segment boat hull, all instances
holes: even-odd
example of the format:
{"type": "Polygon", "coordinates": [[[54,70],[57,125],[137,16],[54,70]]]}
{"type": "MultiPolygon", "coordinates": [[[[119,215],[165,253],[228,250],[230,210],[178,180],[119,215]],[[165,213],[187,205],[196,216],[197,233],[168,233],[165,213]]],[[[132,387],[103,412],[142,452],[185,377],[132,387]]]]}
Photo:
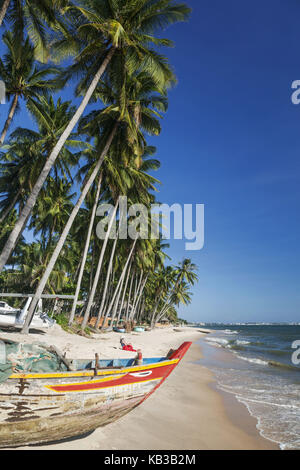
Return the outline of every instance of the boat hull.
{"type": "Polygon", "coordinates": [[[7,381],[0,385],[0,447],[13,447],[32,444],[38,444],[67,439],[85,434],[118,419],[129,412],[141,403],[158,388],[174,369],[189,348],[192,343],[185,343],[168,358],[160,362],[145,365],[105,370],[42,374],[13,374],[7,381]]]}

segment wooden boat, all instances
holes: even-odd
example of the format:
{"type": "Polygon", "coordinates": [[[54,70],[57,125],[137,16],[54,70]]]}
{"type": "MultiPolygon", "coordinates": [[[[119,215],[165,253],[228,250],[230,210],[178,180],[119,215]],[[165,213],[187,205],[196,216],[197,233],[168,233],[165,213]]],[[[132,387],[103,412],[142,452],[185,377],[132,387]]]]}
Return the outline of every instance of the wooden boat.
{"type": "Polygon", "coordinates": [[[146,330],[142,327],[135,327],[134,330],[136,332],[143,332],[146,330]]]}
{"type": "Polygon", "coordinates": [[[127,331],[123,328],[119,328],[115,327],[114,326],[113,331],[120,333],[124,333],[127,331]]]}
{"type": "Polygon", "coordinates": [[[124,415],[140,404],[158,388],[176,367],[191,345],[191,342],[185,342],[175,351],[170,351],[166,357],[144,358],[142,365],[135,365],[137,359],[98,360],[97,355],[95,360],[78,360],[68,361],[72,366],[72,370],[62,372],[44,373],[14,373],[4,382],[0,384],[0,447],[12,447],[58,441],[85,434],[116,420],[124,415]]]}

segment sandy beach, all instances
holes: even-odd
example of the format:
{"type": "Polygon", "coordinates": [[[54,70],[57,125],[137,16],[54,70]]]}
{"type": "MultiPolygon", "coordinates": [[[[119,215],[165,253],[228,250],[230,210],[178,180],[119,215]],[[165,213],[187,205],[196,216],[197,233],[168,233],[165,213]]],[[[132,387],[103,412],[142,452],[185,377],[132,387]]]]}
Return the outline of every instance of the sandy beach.
{"type": "MultiPolygon", "coordinates": [[[[224,450],[262,450],[279,449],[276,445],[261,437],[256,427],[256,420],[250,416],[246,408],[233,397],[218,392],[215,386],[214,376],[210,370],[201,365],[201,349],[197,341],[205,334],[196,329],[186,327],[176,331],[172,328],[163,328],[141,333],[124,334],[126,340],[142,350],[144,356],[155,356],[164,355],[172,348],[176,348],[184,341],[193,341],[193,345],[180,364],[158,391],[141,405],[119,420],[95,431],[87,436],[82,438],[49,445],[21,447],[17,449],[78,450],[224,450]]],[[[135,353],[120,350],[119,340],[121,335],[114,332],[98,335],[88,338],[67,334],[56,324],[54,328],[42,334],[36,332],[25,337],[25,341],[41,341],[49,345],[53,344],[67,354],[68,358],[92,357],[97,352],[103,358],[132,357],[135,353]]],[[[1,333],[0,337],[24,341],[24,336],[17,333],[1,333]]]]}

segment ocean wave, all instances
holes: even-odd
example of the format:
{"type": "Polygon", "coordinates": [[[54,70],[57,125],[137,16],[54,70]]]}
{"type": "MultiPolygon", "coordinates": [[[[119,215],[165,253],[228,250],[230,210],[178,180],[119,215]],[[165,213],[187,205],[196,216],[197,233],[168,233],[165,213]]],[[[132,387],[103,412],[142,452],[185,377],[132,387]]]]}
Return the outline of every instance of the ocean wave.
{"type": "Polygon", "coordinates": [[[256,358],[251,358],[243,356],[237,355],[238,358],[243,360],[254,364],[267,366],[268,365],[268,361],[266,361],[256,358]]]}
{"type": "Polygon", "coordinates": [[[284,369],[298,371],[300,372],[300,367],[295,366],[275,361],[270,361],[264,360],[257,358],[250,358],[245,356],[237,355],[238,358],[253,364],[260,365],[275,367],[281,368],[284,369]]]}
{"type": "Polygon", "coordinates": [[[212,336],[205,338],[206,341],[214,345],[216,345],[220,347],[226,347],[229,343],[229,341],[225,339],[217,337],[210,337],[212,336]]]}
{"type": "Polygon", "coordinates": [[[275,402],[269,402],[267,401],[250,398],[246,397],[248,398],[242,397],[237,395],[237,397],[240,401],[243,400],[247,402],[248,403],[253,403],[257,404],[266,405],[273,407],[284,408],[282,409],[300,410],[300,406],[298,405],[284,404],[275,402]]]}

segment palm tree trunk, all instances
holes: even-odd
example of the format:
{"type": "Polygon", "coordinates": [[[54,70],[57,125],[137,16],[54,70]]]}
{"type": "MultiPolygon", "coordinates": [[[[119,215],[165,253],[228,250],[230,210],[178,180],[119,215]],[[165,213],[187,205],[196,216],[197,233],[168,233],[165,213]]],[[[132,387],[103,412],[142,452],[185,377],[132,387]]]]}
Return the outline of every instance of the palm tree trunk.
{"type": "Polygon", "coordinates": [[[115,206],[109,222],[108,228],[106,234],[105,239],[103,242],[102,248],[100,254],[96,272],[94,278],[92,289],[90,293],[87,307],[85,313],[83,321],[81,325],[82,330],[85,328],[88,321],[92,305],[94,300],[95,294],[98,284],[102,266],[104,256],[109,237],[111,230],[115,217],[119,203],[119,199],[118,199],[115,206]]]}
{"type": "Polygon", "coordinates": [[[133,320],[136,312],[137,307],[143,292],[148,279],[148,275],[147,275],[143,282],[143,283],[139,291],[137,299],[132,313],[131,319],[133,320]]]}
{"type": "Polygon", "coordinates": [[[100,169],[104,159],[107,153],[115,135],[118,127],[118,122],[116,122],[110,134],[96,166],[85,184],[80,196],[71,213],[68,221],[63,231],[59,241],[53,253],[39,284],[34,297],[31,302],[25,322],[21,332],[27,334],[28,334],[30,324],[37,304],[41,296],[52,271],[74,221],[77,214],[100,169]]]}
{"type": "Polygon", "coordinates": [[[171,290],[171,291],[167,297],[167,298],[163,306],[161,312],[160,310],[160,314],[157,316],[159,316],[165,308],[169,302],[173,294],[178,286],[179,281],[178,278],[174,286],[171,290]]]}
{"type": "Polygon", "coordinates": [[[168,311],[171,307],[172,306],[167,306],[167,308],[160,314],[158,316],[156,320],[156,322],[158,322],[162,319],[164,315],[166,315],[168,311]]]}
{"type": "Polygon", "coordinates": [[[92,288],[93,276],[94,267],[95,257],[96,247],[95,238],[92,242],[92,251],[91,264],[90,268],[89,283],[89,292],[90,292],[92,288]]]}
{"type": "Polygon", "coordinates": [[[100,194],[102,179],[102,173],[100,173],[96,194],[95,200],[93,206],[86,241],[82,261],[78,278],[76,288],[75,295],[69,320],[69,327],[73,323],[75,315],[76,308],[79,295],[85,266],[89,248],[92,231],[94,224],[96,212],[100,194]]]}
{"type": "Polygon", "coordinates": [[[155,321],[154,321],[156,317],[156,315],[158,308],[160,300],[159,295],[157,298],[156,296],[155,302],[156,300],[154,311],[151,318],[151,327],[152,329],[155,324],[155,321]]]}
{"type": "Polygon", "coordinates": [[[117,325],[119,323],[122,312],[123,307],[126,293],[129,280],[132,264],[132,258],[128,269],[128,273],[127,275],[125,284],[122,298],[121,303],[120,309],[117,321],[117,325]]]}
{"type": "Polygon", "coordinates": [[[2,6],[0,13],[0,26],[1,26],[5,16],[10,3],[10,0],[5,0],[2,6]]]}
{"type": "Polygon", "coordinates": [[[145,307],[145,296],[143,296],[143,297],[140,310],[139,315],[139,321],[142,322],[144,317],[145,307]]]}
{"type": "Polygon", "coordinates": [[[101,77],[105,71],[116,49],[113,45],[111,48],[92,81],[81,103],[76,112],[55,146],[46,162],[42,171],[39,176],[18,220],[5,245],[0,256],[0,272],[2,271],[11,253],[15,247],[16,241],[19,234],[23,230],[25,221],[35,205],[37,198],[43,186],[45,181],[66,141],[81,117],[101,77]]]}
{"type": "Polygon", "coordinates": [[[115,301],[114,307],[111,320],[111,327],[113,327],[113,322],[116,316],[117,311],[119,303],[120,298],[122,291],[125,278],[125,276],[124,276],[120,285],[116,300],[115,301]]]}
{"type": "Polygon", "coordinates": [[[126,262],[119,280],[113,296],[109,306],[106,312],[105,319],[108,318],[109,315],[114,304],[116,296],[119,290],[121,284],[123,280],[126,273],[127,268],[134,250],[136,242],[137,242],[137,238],[136,237],[132,247],[129,255],[126,262]]]}
{"type": "Polygon", "coordinates": [[[17,108],[18,100],[19,97],[18,94],[15,94],[10,109],[8,116],[4,125],[0,139],[0,147],[3,145],[6,135],[8,131],[17,108]]]}
{"type": "Polygon", "coordinates": [[[135,290],[134,301],[133,300],[133,305],[129,319],[132,319],[132,316],[135,310],[137,302],[138,296],[142,282],[143,278],[143,270],[141,270],[141,273],[139,281],[135,290]]]}
{"type": "Polygon", "coordinates": [[[128,300],[126,308],[126,311],[125,320],[128,321],[129,313],[129,308],[131,296],[132,289],[134,277],[135,276],[135,272],[133,272],[131,279],[129,292],[128,296],[128,300]]]}
{"type": "Polygon", "coordinates": [[[104,289],[103,291],[101,304],[98,313],[98,317],[95,326],[96,330],[99,327],[102,315],[104,311],[104,305],[106,301],[108,286],[109,280],[111,275],[113,260],[115,252],[117,241],[118,238],[116,236],[112,249],[108,268],[106,277],[104,289]]]}

